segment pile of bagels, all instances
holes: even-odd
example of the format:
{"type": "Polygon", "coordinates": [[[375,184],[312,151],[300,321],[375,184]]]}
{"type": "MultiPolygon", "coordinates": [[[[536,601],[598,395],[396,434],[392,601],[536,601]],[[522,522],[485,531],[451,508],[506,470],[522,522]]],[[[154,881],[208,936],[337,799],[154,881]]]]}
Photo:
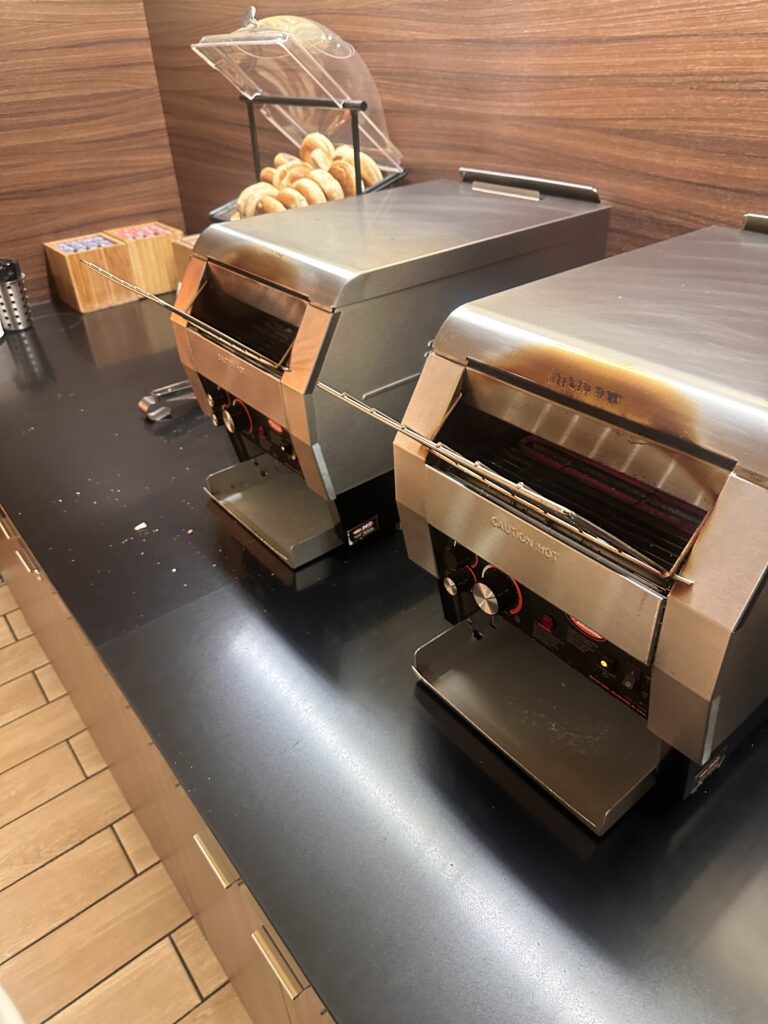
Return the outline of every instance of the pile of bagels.
{"type": "MultiPolygon", "coordinates": [[[[341,199],[356,194],[353,147],[349,145],[335,146],[326,135],[314,131],[303,138],[298,156],[280,152],[275,156],[274,165],[263,169],[260,175],[260,181],[246,187],[238,197],[236,210],[231,219],[238,219],[341,199]]],[[[360,160],[363,188],[370,187],[381,181],[383,176],[377,164],[368,154],[360,152],[360,160]]]]}

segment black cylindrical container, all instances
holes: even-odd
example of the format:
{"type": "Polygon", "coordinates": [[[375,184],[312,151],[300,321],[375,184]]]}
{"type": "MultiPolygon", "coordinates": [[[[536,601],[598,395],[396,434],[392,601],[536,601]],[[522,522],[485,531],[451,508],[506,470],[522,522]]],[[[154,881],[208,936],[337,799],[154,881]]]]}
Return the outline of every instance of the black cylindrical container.
{"type": "Polygon", "coordinates": [[[26,330],[31,326],[31,315],[24,282],[24,275],[17,260],[9,259],[0,259],[0,323],[5,331],[11,332],[26,330]]]}

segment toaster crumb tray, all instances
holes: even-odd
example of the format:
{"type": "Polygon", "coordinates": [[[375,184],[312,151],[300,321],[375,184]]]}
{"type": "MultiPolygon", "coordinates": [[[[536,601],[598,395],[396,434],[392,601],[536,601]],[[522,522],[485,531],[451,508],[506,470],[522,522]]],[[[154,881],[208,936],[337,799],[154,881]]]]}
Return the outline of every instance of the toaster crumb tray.
{"type": "Polygon", "coordinates": [[[292,568],[298,568],[342,545],[335,506],[309,490],[303,478],[283,466],[268,453],[207,476],[205,489],[208,496],[292,568]]]}
{"type": "Polygon", "coordinates": [[[651,786],[664,748],[658,738],[648,731],[646,721],[546,650],[503,622],[495,628],[487,621],[473,623],[466,619],[415,651],[414,671],[428,689],[600,836],[651,786]]]}

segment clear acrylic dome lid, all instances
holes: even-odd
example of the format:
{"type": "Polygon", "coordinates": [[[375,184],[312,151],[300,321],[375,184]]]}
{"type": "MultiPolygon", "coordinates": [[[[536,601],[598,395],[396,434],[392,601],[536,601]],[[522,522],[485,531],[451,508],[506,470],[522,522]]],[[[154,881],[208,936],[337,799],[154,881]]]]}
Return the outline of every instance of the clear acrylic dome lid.
{"type": "MultiPolygon", "coordinates": [[[[390,140],[378,90],[369,69],[354,47],[328,28],[312,20],[292,15],[279,15],[257,20],[252,8],[247,13],[242,27],[231,33],[204,37],[191,48],[210,65],[222,74],[245,98],[257,100],[259,95],[329,99],[338,104],[344,100],[365,100],[368,109],[359,115],[361,146],[385,172],[401,170],[402,155],[390,140]]],[[[306,134],[315,131],[323,132],[337,145],[351,142],[350,113],[339,105],[329,109],[309,107],[263,105],[260,109],[265,118],[298,148],[306,134]]]]}

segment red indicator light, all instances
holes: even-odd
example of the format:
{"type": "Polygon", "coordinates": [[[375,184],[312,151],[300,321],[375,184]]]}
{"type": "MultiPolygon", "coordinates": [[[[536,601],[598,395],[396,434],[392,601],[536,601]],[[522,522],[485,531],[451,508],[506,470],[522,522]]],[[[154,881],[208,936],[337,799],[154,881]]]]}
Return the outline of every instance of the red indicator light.
{"type": "Polygon", "coordinates": [[[551,615],[545,614],[538,619],[538,625],[543,629],[550,633],[554,631],[555,622],[551,615]]]}

